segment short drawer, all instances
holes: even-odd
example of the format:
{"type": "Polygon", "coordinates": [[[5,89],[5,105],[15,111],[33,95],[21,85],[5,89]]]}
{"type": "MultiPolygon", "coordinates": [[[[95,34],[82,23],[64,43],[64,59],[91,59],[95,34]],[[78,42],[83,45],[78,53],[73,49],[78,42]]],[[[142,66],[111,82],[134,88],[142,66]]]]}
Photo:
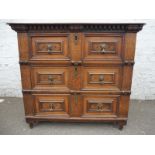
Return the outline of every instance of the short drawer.
{"type": "Polygon", "coordinates": [[[32,67],[31,72],[32,85],[33,89],[41,89],[41,90],[45,89],[62,90],[62,91],[69,90],[68,86],[69,80],[69,68],[67,67],[51,67],[47,66],[49,67],[32,67]]]}
{"type": "Polygon", "coordinates": [[[119,67],[82,67],[82,79],[83,77],[82,84],[82,90],[100,90],[115,91],[120,90],[121,86],[122,72],[122,67],[118,66],[119,67]]]}
{"type": "Polygon", "coordinates": [[[49,36],[44,35],[38,36],[31,36],[31,45],[32,57],[31,59],[47,60],[58,59],[64,60],[69,59],[69,51],[68,34],[52,34],[49,36]]]}
{"type": "Polygon", "coordinates": [[[35,114],[38,115],[58,115],[56,116],[60,115],[64,115],[68,116],[69,112],[69,103],[70,95],[66,94],[65,95],[59,94],[52,94],[48,95],[44,94],[45,95],[34,95],[35,100],[34,104],[35,102],[35,114]]]}
{"type": "Polygon", "coordinates": [[[94,95],[96,96],[92,95],[83,95],[83,117],[117,117],[119,107],[120,97],[119,95],[94,95]]]}
{"type": "Polygon", "coordinates": [[[102,34],[96,34],[92,33],[90,34],[84,34],[83,52],[83,59],[86,60],[117,60],[121,60],[122,50],[122,43],[123,37],[122,35],[112,34],[114,35],[102,34]]]}

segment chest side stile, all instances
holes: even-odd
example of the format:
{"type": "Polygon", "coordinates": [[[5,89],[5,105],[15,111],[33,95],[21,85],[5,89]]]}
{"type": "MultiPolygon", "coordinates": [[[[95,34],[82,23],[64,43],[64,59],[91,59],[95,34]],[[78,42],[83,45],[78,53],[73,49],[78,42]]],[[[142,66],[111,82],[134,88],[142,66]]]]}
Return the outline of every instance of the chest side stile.
{"type": "Polygon", "coordinates": [[[23,94],[23,98],[25,111],[25,115],[32,116],[34,115],[34,103],[33,105],[34,100],[33,96],[27,91],[25,90],[31,90],[32,86],[31,85],[31,67],[28,62],[29,60],[29,42],[28,35],[27,33],[23,33],[19,32],[18,35],[18,40],[19,56],[19,60],[21,75],[21,79],[23,94]]]}

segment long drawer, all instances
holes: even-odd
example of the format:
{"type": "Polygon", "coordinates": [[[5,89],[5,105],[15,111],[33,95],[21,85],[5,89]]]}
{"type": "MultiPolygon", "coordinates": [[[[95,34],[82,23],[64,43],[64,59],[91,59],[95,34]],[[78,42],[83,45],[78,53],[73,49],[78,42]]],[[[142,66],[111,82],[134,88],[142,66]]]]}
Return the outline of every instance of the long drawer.
{"type": "Polygon", "coordinates": [[[80,66],[76,68],[73,66],[63,67],[59,67],[39,66],[34,66],[31,68],[31,72],[32,88],[35,89],[50,89],[56,90],[60,89],[66,91],[73,89],[79,88],[79,90],[90,90],[94,91],[96,90],[113,91],[117,91],[121,90],[122,72],[122,68],[121,66],[101,67],[90,67],[80,66]]]}
{"type": "Polygon", "coordinates": [[[81,60],[86,61],[93,61],[103,63],[103,61],[107,61],[107,60],[112,62],[115,61],[122,61],[123,53],[123,47],[124,35],[122,34],[116,33],[112,34],[102,33],[90,33],[78,34],[74,35],[65,33],[57,33],[49,34],[43,33],[40,33],[36,34],[30,34],[29,37],[29,46],[30,54],[30,59],[35,61],[40,60],[48,60],[52,61],[55,60],[59,60],[63,61],[64,60],[77,59],[81,58],[81,60]],[[76,52],[77,50],[78,54],[76,52]]]}
{"type": "Polygon", "coordinates": [[[114,118],[119,117],[120,104],[120,100],[121,96],[119,95],[114,95],[96,94],[94,95],[86,93],[83,93],[80,95],[75,96],[75,94],[51,94],[47,93],[49,94],[33,94],[34,98],[34,115],[39,116],[52,116],[50,117],[58,116],[75,117],[75,116],[83,118],[84,117],[104,118],[107,117],[114,118]]]}

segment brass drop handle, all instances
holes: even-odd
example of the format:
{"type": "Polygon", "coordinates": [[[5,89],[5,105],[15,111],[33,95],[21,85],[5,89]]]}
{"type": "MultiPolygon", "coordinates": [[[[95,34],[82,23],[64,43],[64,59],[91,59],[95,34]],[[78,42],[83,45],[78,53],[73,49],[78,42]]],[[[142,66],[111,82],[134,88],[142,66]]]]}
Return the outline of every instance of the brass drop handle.
{"type": "Polygon", "coordinates": [[[99,78],[100,84],[104,84],[104,75],[100,75],[99,78]]]}
{"type": "Polygon", "coordinates": [[[100,52],[104,54],[105,52],[105,50],[106,44],[102,44],[101,46],[100,44],[100,52]]]}
{"type": "Polygon", "coordinates": [[[50,76],[49,74],[48,79],[50,82],[50,84],[52,84],[54,80],[53,76],[51,74],[50,76]]]}
{"type": "Polygon", "coordinates": [[[50,44],[47,45],[48,53],[48,54],[52,54],[52,45],[50,44]]]}
{"type": "Polygon", "coordinates": [[[97,104],[97,111],[101,112],[102,110],[103,112],[103,107],[102,103],[98,103],[100,104],[97,104]]]}

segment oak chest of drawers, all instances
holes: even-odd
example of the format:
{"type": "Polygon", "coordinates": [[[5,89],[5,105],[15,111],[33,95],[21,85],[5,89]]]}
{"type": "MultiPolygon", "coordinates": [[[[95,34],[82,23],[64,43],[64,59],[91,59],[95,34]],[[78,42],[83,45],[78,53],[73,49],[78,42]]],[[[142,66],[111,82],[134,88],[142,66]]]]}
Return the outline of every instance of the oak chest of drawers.
{"type": "Polygon", "coordinates": [[[23,97],[25,110],[26,121],[32,128],[34,124],[43,121],[59,121],[82,122],[112,122],[117,124],[121,130],[127,121],[129,105],[130,94],[132,78],[132,73],[134,62],[135,47],[136,39],[136,33],[143,28],[143,23],[118,23],[110,24],[112,23],[82,24],[66,24],[36,23],[8,23],[18,34],[19,51],[23,97]]]}

